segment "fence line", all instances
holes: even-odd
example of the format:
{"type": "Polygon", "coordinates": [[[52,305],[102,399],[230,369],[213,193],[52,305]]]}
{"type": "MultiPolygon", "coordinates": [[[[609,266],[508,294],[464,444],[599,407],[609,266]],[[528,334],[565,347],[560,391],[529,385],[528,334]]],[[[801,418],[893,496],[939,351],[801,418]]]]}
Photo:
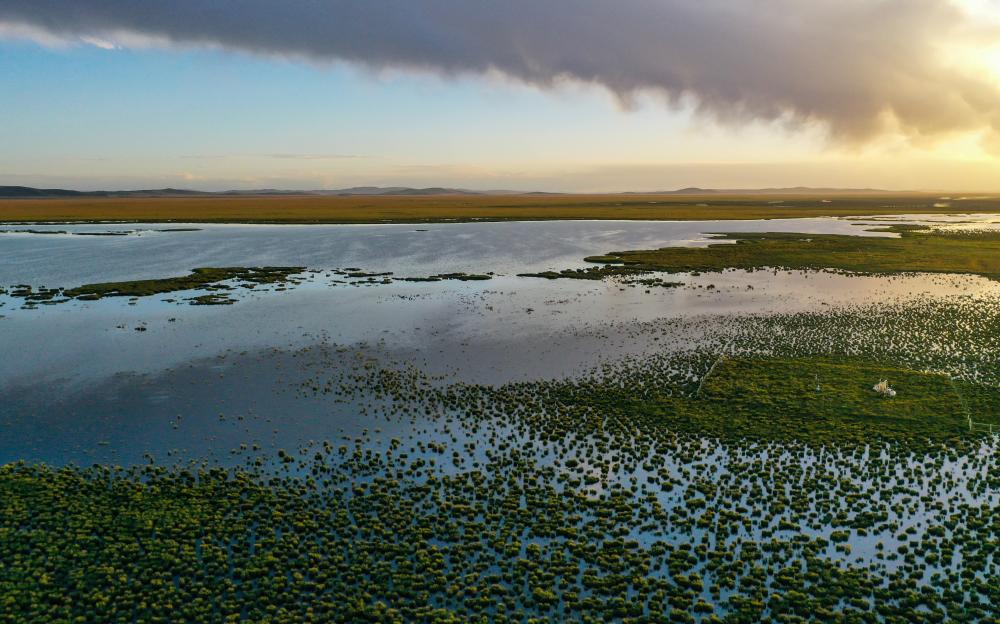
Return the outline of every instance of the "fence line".
{"type": "Polygon", "coordinates": [[[721,354],[712,365],[700,381],[697,389],[695,393],[695,397],[701,397],[702,388],[704,384],[707,379],[712,373],[716,367],[726,356],[723,354],[721,354]]]}
{"type": "Polygon", "coordinates": [[[973,432],[977,427],[984,431],[988,431],[991,436],[994,432],[994,425],[991,423],[985,423],[973,421],[970,410],[960,390],[955,386],[953,378],[949,376],[948,379],[953,390],[958,397],[963,409],[966,414],[970,432],[973,432]]]}

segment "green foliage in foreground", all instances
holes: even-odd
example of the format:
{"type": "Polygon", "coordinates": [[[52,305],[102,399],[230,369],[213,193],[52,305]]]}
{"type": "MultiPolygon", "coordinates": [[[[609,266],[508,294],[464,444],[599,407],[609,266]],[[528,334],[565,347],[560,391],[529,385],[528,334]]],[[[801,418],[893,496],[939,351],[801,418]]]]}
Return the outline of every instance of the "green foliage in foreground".
{"type": "Polygon", "coordinates": [[[611,252],[605,255],[587,257],[588,262],[611,264],[620,263],[638,270],[652,270],[674,272],[774,268],[797,269],[836,269],[861,273],[941,272],[976,274],[1000,279],[1000,232],[947,232],[926,230],[916,226],[896,225],[885,229],[900,234],[899,238],[787,233],[728,233],[720,236],[728,242],[701,248],[687,247],[672,247],[654,250],[611,252]]]}
{"type": "MultiPolygon", "coordinates": [[[[578,455],[562,461],[569,470],[542,466],[516,452],[495,458],[482,468],[445,474],[432,459],[344,450],[282,457],[307,476],[267,477],[249,472],[80,469],[10,465],[0,468],[0,622],[399,622],[412,621],[757,622],[761,621],[888,622],[989,621],[997,595],[997,518],[982,498],[998,487],[986,455],[967,465],[961,484],[940,477],[947,457],[930,456],[923,465],[909,466],[909,457],[890,454],[865,468],[862,455],[805,456],[795,448],[731,459],[722,473],[693,446],[680,446],[692,464],[675,478],[661,456],[648,457],[644,468],[627,460],[629,469],[649,471],[643,487],[606,481],[597,492],[574,485],[578,455]],[[917,492],[930,483],[950,493],[964,487],[973,495],[942,502],[917,492]]],[[[447,457],[444,447],[430,450],[442,464],[447,457]]]]}
{"type": "MultiPolygon", "coordinates": [[[[1000,481],[996,439],[962,430],[956,391],[942,392],[948,379],[854,361],[731,359],[717,363],[700,390],[686,391],[679,361],[627,372],[616,378],[516,383],[503,386],[435,386],[396,371],[365,368],[358,385],[385,395],[413,434],[430,423],[432,433],[371,447],[359,438],[341,445],[307,445],[274,457],[249,456],[246,469],[87,468],[8,465],[0,468],[0,622],[465,622],[890,622],[995,622],[992,606],[1000,600],[1000,516],[994,512],[1000,481]],[[804,423],[800,404],[817,374],[833,399],[817,404],[815,424],[804,423]],[[864,387],[881,375],[899,389],[898,403],[877,397],[864,387]]],[[[308,386],[326,392],[317,378],[308,386]]]]}

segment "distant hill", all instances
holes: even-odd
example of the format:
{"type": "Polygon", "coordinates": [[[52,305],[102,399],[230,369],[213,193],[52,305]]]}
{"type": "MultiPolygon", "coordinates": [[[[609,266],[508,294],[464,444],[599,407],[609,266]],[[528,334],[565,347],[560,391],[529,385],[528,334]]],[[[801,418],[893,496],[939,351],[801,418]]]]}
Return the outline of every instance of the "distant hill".
{"type": "Polygon", "coordinates": [[[71,190],[59,189],[42,189],[20,186],[2,186],[0,189],[0,197],[11,198],[53,197],[61,197],[84,196],[86,193],[71,190]]]}
{"type": "Polygon", "coordinates": [[[353,187],[342,189],[337,189],[329,191],[313,191],[318,194],[356,195],[380,195],[403,191],[407,190],[407,187],[388,187],[362,186],[360,187],[353,187]]]}
{"type": "Polygon", "coordinates": [[[712,194],[720,192],[713,189],[705,189],[697,187],[686,187],[688,188],[679,189],[675,191],[671,191],[668,193],[675,194],[712,194]]]}
{"type": "Polygon", "coordinates": [[[813,187],[791,187],[748,189],[708,189],[696,187],[688,187],[680,189],[665,191],[635,192],[627,192],[623,194],[678,195],[707,195],[711,194],[730,195],[764,195],[805,194],[812,195],[819,194],[871,194],[898,193],[906,191],[892,191],[870,188],[835,188],[813,187]]]}
{"type": "MultiPolygon", "coordinates": [[[[234,190],[214,192],[172,188],[110,191],[82,191],[63,189],[46,189],[21,186],[0,186],[0,198],[6,199],[97,197],[189,197],[276,196],[301,196],[305,195],[326,196],[407,196],[440,195],[556,195],[561,193],[534,191],[488,190],[480,191],[443,187],[416,188],[395,186],[389,187],[364,186],[339,189],[305,190],[271,189],[234,190]]],[[[898,194],[902,192],[867,188],[863,189],[799,187],[752,189],[708,189],[696,187],[688,187],[680,189],[667,191],[626,192],[622,195],[771,195],[796,194],[819,195],[852,194],[898,194]]]]}
{"type": "Polygon", "coordinates": [[[419,188],[403,187],[354,187],[342,189],[322,190],[293,190],[271,189],[233,190],[213,192],[170,188],[114,191],[81,191],[62,189],[46,189],[18,186],[0,186],[0,198],[12,199],[19,198],[57,198],[80,197],[172,197],[195,196],[247,196],[356,195],[474,195],[483,193],[469,190],[440,187],[419,188]]]}
{"type": "Polygon", "coordinates": [[[475,195],[480,193],[466,190],[437,187],[430,187],[419,189],[410,188],[388,191],[380,194],[387,195],[475,195]]]}
{"type": "Polygon", "coordinates": [[[213,195],[214,193],[190,190],[168,188],[121,191],[81,191],[62,189],[44,189],[20,186],[0,186],[0,198],[49,198],[72,197],[160,197],[183,196],[213,195]]]}

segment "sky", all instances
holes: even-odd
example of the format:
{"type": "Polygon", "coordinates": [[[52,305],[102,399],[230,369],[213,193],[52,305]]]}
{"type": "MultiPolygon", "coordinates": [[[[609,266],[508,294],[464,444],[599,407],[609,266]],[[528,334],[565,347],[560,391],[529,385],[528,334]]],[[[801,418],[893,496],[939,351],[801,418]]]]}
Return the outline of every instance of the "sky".
{"type": "Polygon", "coordinates": [[[209,190],[269,188],[314,189],[371,185],[587,192],[668,190],[682,187],[743,188],[806,186],[985,192],[1000,192],[1000,0],[504,0],[171,0],[0,0],[0,184],[94,190],[175,187],[209,190]]]}

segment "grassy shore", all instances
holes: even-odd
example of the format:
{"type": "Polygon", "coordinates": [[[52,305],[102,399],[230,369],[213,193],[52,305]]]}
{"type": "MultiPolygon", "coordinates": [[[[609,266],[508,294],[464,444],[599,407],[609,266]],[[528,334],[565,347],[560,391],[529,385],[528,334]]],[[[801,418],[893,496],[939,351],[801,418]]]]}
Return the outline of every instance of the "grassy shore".
{"type": "Polygon", "coordinates": [[[105,198],[0,200],[0,221],[29,222],[64,221],[324,223],[425,222],[582,219],[689,220],[748,219],[935,213],[1000,213],[1000,198],[978,198],[950,201],[934,194],[910,194],[836,195],[682,195],[452,195],[430,196],[283,196],[172,198],[105,198]]]}

